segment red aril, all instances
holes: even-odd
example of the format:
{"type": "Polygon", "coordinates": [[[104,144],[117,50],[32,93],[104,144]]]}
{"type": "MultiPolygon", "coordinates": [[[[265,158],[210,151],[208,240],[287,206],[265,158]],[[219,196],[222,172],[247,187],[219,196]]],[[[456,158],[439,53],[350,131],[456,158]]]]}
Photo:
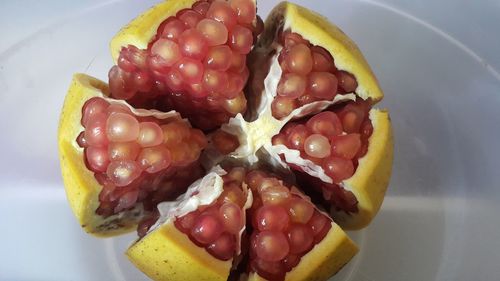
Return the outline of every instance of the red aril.
{"type": "Polygon", "coordinates": [[[218,217],[213,215],[207,214],[202,214],[196,221],[190,233],[193,238],[199,243],[206,244],[213,243],[222,233],[224,228],[223,225],[218,217]]]}
{"type": "Polygon", "coordinates": [[[308,224],[313,232],[313,235],[317,236],[320,232],[320,231],[324,229],[325,225],[329,224],[329,220],[322,214],[317,211],[315,211],[312,217],[308,223],[308,224]]]}
{"type": "Polygon", "coordinates": [[[330,150],[331,150],[330,144],[328,140],[325,136],[318,134],[312,134],[305,140],[304,145],[304,150],[306,154],[312,157],[317,158],[324,158],[329,156],[331,152],[330,150]]]}
{"type": "Polygon", "coordinates": [[[232,59],[233,54],[230,47],[226,45],[222,45],[216,46],[210,48],[205,59],[205,64],[206,68],[212,69],[220,71],[226,71],[230,67],[232,59]]]}
{"type": "Polygon", "coordinates": [[[207,251],[215,257],[221,260],[228,260],[232,258],[234,256],[235,252],[236,245],[234,235],[228,233],[224,233],[212,243],[207,247],[207,251]]]}
{"type": "Polygon", "coordinates": [[[89,125],[89,121],[93,119],[96,114],[101,113],[105,113],[107,108],[109,107],[109,102],[108,102],[101,98],[96,97],[89,99],[84,105],[82,111],[82,118],[81,123],[84,127],[89,125]]]}
{"type": "Polygon", "coordinates": [[[312,230],[310,226],[303,224],[294,224],[290,226],[288,232],[287,230],[287,235],[290,247],[290,253],[295,254],[300,254],[309,250],[313,244],[314,238],[312,230]]]}
{"type": "Polygon", "coordinates": [[[170,152],[165,146],[160,145],[153,147],[143,148],[137,158],[137,161],[143,170],[150,173],[155,173],[162,170],[166,169],[172,162],[170,152]]]}
{"type": "Polygon", "coordinates": [[[239,92],[236,96],[236,97],[230,99],[226,99],[223,104],[223,108],[228,112],[235,115],[238,113],[244,112],[246,110],[247,102],[247,101],[243,92],[239,92]]]}
{"type": "Polygon", "coordinates": [[[286,70],[298,74],[303,75],[307,75],[312,69],[313,63],[310,49],[307,45],[300,43],[301,44],[294,45],[286,56],[285,59],[286,66],[286,70]]]}
{"type": "Polygon", "coordinates": [[[336,184],[342,181],[351,177],[354,173],[354,167],[352,161],[347,159],[332,156],[332,157],[325,158],[322,165],[325,172],[336,184]]]}
{"type": "Polygon", "coordinates": [[[98,147],[90,146],[85,149],[85,155],[90,170],[94,172],[105,172],[109,163],[110,160],[108,156],[107,149],[104,147],[98,147]]]}
{"type": "Polygon", "coordinates": [[[197,12],[203,16],[205,16],[211,4],[205,1],[199,1],[192,5],[193,10],[197,12]]]}
{"type": "Polygon", "coordinates": [[[297,108],[297,104],[295,100],[289,98],[278,96],[273,101],[271,107],[272,108],[273,116],[278,119],[282,119],[286,117],[296,108],[297,108]]]}
{"type": "Polygon", "coordinates": [[[155,68],[162,68],[169,67],[175,64],[181,57],[181,52],[178,44],[172,40],[166,39],[160,39],[152,45],[151,54],[158,56],[162,59],[162,66],[155,68]]]}
{"type": "Polygon", "coordinates": [[[337,93],[337,78],[333,74],[326,72],[311,72],[308,77],[308,93],[317,98],[327,100],[332,100],[337,93]]]}
{"type": "Polygon", "coordinates": [[[362,123],[365,118],[365,112],[363,108],[359,105],[354,104],[350,103],[340,110],[338,114],[340,118],[342,123],[343,129],[346,133],[359,133],[360,129],[362,123]]]}
{"type": "Polygon", "coordinates": [[[162,32],[161,35],[162,38],[165,38],[178,42],[179,39],[181,34],[187,29],[186,25],[181,20],[174,18],[169,18],[168,22],[166,23],[162,32]]]}
{"type": "Polygon", "coordinates": [[[107,137],[109,141],[114,142],[126,142],[133,141],[137,139],[139,135],[139,124],[137,120],[129,114],[121,113],[113,113],[108,117],[106,127],[107,137]]]}
{"type": "Polygon", "coordinates": [[[109,158],[111,161],[122,160],[135,160],[139,153],[141,149],[137,142],[113,142],[115,143],[110,143],[108,147],[108,152],[109,158]]]}
{"type": "Polygon", "coordinates": [[[162,141],[164,140],[163,136],[163,132],[159,125],[157,123],[151,122],[141,122],[139,125],[139,135],[137,139],[137,143],[143,147],[150,147],[159,145],[164,142],[162,141]]]}
{"type": "Polygon", "coordinates": [[[236,24],[237,20],[237,16],[235,12],[227,2],[223,1],[214,1],[210,6],[205,17],[216,20],[223,23],[227,28],[228,30],[232,30],[236,24]]]}
{"type": "Polygon", "coordinates": [[[194,84],[201,82],[202,77],[204,72],[203,65],[198,61],[190,58],[184,57],[177,64],[177,69],[181,75],[182,78],[184,83],[187,83],[191,85],[194,84]]]}
{"type": "Polygon", "coordinates": [[[91,123],[86,126],[84,135],[85,141],[89,146],[106,146],[109,142],[107,136],[106,128],[107,118],[106,114],[102,113],[98,113],[93,116],[91,123]]]}
{"type": "Polygon", "coordinates": [[[306,223],[310,220],[313,215],[314,211],[314,207],[311,203],[304,200],[300,198],[293,198],[289,201],[288,206],[288,213],[292,222],[305,224],[306,223]]]}
{"type": "Polygon", "coordinates": [[[339,87],[341,87],[344,91],[348,93],[353,92],[356,90],[357,86],[357,82],[353,75],[348,73],[344,71],[339,71],[337,74],[339,87]]]}
{"type": "Polygon", "coordinates": [[[179,44],[180,50],[183,56],[186,56],[197,60],[202,59],[206,56],[208,48],[207,42],[204,35],[198,30],[194,28],[186,30],[180,35],[179,40],[179,44]]]}
{"type": "Polygon", "coordinates": [[[257,234],[255,238],[255,243],[256,247],[255,250],[258,257],[263,260],[273,262],[280,261],[288,255],[290,248],[286,236],[282,232],[272,231],[264,231],[257,234]]]}
{"type": "Polygon", "coordinates": [[[203,17],[202,16],[202,15],[195,11],[190,9],[186,9],[179,11],[176,16],[179,20],[183,22],[188,28],[194,28],[203,17]]]}
{"type": "Polygon", "coordinates": [[[255,216],[256,223],[257,227],[260,231],[268,230],[273,231],[283,231],[288,225],[289,221],[289,217],[286,210],[283,207],[275,205],[267,205],[260,208],[255,216]]]}
{"type": "Polygon", "coordinates": [[[232,8],[236,11],[238,23],[243,24],[251,24],[256,17],[256,10],[255,3],[251,0],[232,0],[230,1],[229,1],[232,8]]]}
{"type": "Polygon", "coordinates": [[[139,177],[141,173],[141,169],[137,163],[137,162],[130,160],[120,160],[118,161],[113,161],[108,165],[106,173],[108,177],[112,182],[112,183],[118,187],[126,186],[139,177]]]}
{"type": "Polygon", "coordinates": [[[277,92],[278,95],[294,99],[300,96],[305,93],[307,82],[305,78],[297,74],[291,73],[287,73],[282,76],[278,85],[277,92]]]}
{"type": "Polygon", "coordinates": [[[211,93],[220,93],[226,90],[228,86],[229,81],[228,80],[228,76],[226,72],[218,71],[210,69],[206,69],[203,76],[202,81],[203,89],[211,93]]]}
{"type": "Polygon", "coordinates": [[[251,30],[245,27],[239,25],[235,25],[230,32],[229,39],[229,46],[235,51],[241,54],[248,54],[250,51],[252,47],[253,43],[253,35],[251,30]]]}
{"type": "Polygon", "coordinates": [[[213,142],[216,149],[223,154],[227,154],[232,152],[236,150],[239,146],[239,141],[237,137],[224,131],[220,130],[217,130],[212,137],[212,142],[213,142]]]}
{"type": "Polygon", "coordinates": [[[208,46],[215,46],[225,44],[228,38],[228,31],[225,25],[222,23],[213,19],[204,19],[197,23],[196,29],[204,36],[208,46]]]}
{"type": "Polygon", "coordinates": [[[313,60],[313,71],[324,72],[328,72],[332,73],[336,71],[336,68],[334,64],[333,59],[329,53],[324,48],[316,46],[311,47],[311,48],[313,60]]]}
{"type": "Polygon", "coordinates": [[[353,159],[356,155],[360,149],[362,144],[361,139],[359,134],[348,134],[346,135],[341,135],[332,137],[331,140],[332,155],[340,157],[347,159],[353,159]]]}
{"type": "Polygon", "coordinates": [[[244,224],[243,217],[241,210],[241,206],[234,203],[229,202],[224,204],[219,208],[220,215],[222,219],[223,224],[227,231],[233,234],[239,234],[240,231],[244,224]]]}

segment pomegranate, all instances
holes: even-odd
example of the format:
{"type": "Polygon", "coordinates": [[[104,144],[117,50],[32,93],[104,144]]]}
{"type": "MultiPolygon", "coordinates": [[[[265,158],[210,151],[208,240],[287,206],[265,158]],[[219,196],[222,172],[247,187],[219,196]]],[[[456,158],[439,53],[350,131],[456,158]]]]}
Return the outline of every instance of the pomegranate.
{"type": "Polygon", "coordinates": [[[64,105],[59,133],[62,170],[69,201],[82,226],[91,234],[111,236],[136,228],[139,238],[127,251],[127,255],[138,268],[155,280],[224,280],[246,276],[251,280],[325,280],[334,274],[356,254],[357,248],[342,229],[358,229],[367,225],[379,209],[390,177],[392,156],[392,137],[388,113],[373,108],[383,95],[368,65],[355,45],[345,34],[316,14],[287,1],[277,6],[264,23],[256,13],[256,3],[252,0],[187,0],[163,2],[146,12],[120,31],[111,44],[115,63],[108,72],[109,85],[85,75],[76,74],[64,105]]]}

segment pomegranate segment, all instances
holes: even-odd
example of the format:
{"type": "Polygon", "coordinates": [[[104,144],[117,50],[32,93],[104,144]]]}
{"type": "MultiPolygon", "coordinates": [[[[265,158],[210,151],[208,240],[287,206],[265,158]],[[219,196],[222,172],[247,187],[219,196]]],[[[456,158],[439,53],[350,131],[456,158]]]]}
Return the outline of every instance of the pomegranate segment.
{"type": "Polygon", "coordinates": [[[202,171],[197,162],[198,157],[207,144],[206,140],[202,132],[179,120],[173,121],[159,119],[152,117],[143,117],[134,115],[130,109],[124,105],[117,103],[110,103],[102,98],[95,97],[88,100],[84,105],[82,111],[82,124],[85,130],[77,137],[77,143],[84,148],[84,159],[88,169],[92,171],[103,188],[99,196],[100,205],[96,213],[105,217],[133,208],[139,202],[151,209],[154,204],[166,199],[173,199],[185,190],[189,184],[197,178],[202,171]],[[193,169],[193,174],[180,173],[181,168],[188,165],[193,169]],[[180,153],[189,154],[189,159],[178,159],[171,157],[180,153]],[[188,143],[187,147],[177,146],[181,143],[188,143]],[[175,179],[176,185],[172,185],[175,179]]]}
{"type": "MultiPolygon", "coordinates": [[[[308,183],[312,178],[303,181],[304,186],[314,185],[321,193],[324,200],[331,202],[337,208],[350,212],[357,210],[357,201],[351,193],[342,189],[338,183],[349,178],[354,174],[358,164],[358,159],[367,154],[368,140],[374,130],[369,118],[368,113],[370,106],[368,102],[358,101],[334,106],[329,111],[325,111],[308,118],[287,124],[278,135],[274,136],[272,141],[274,146],[280,144],[292,149],[301,151],[301,157],[321,166],[326,175],[333,180],[334,184],[320,183],[308,183]]],[[[298,172],[304,171],[298,165],[289,165],[298,172]]]]}
{"type": "Polygon", "coordinates": [[[298,190],[294,187],[290,188],[281,181],[260,171],[253,171],[247,174],[246,181],[254,195],[254,202],[249,214],[252,218],[253,231],[250,239],[249,266],[248,271],[257,273],[268,280],[284,280],[286,273],[290,271],[299,263],[301,258],[311,250],[314,246],[322,240],[331,228],[331,219],[318,211],[307,198],[297,194],[298,190]]]}
{"type": "Polygon", "coordinates": [[[282,71],[282,75],[277,88],[277,96],[272,103],[272,113],[274,117],[280,120],[290,115],[293,110],[304,105],[317,101],[332,100],[338,94],[354,92],[357,86],[357,82],[354,76],[344,71],[338,71],[334,63],[333,58],[326,49],[319,46],[313,46],[299,34],[288,31],[280,31],[278,41],[283,47],[279,54],[278,58],[282,71]]]}
{"type": "Polygon", "coordinates": [[[187,235],[193,243],[206,249],[206,251],[219,260],[229,260],[235,257],[239,246],[236,242],[240,240],[240,232],[245,225],[245,214],[243,208],[247,199],[246,193],[243,189],[243,182],[246,172],[244,168],[232,168],[227,175],[223,176],[223,191],[217,200],[209,205],[202,205],[196,210],[176,218],[174,222],[176,228],[187,235]]]}
{"type": "Polygon", "coordinates": [[[258,35],[262,32],[261,21],[256,20],[256,8],[253,0],[223,1],[215,1],[201,0],[193,4],[192,9],[184,9],[162,22],[147,49],[142,50],[130,45],[122,48],[117,63],[109,72],[109,80],[112,97],[126,100],[135,107],[168,111],[173,109],[180,112],[182,116],[189,119],[194,126],[205,131],[213,129],[228,121],[230,117],[246,112],[246,98],[242,91],[248,79],[248,69],[246,65],[246,56],[250,51],[258,35]]]}

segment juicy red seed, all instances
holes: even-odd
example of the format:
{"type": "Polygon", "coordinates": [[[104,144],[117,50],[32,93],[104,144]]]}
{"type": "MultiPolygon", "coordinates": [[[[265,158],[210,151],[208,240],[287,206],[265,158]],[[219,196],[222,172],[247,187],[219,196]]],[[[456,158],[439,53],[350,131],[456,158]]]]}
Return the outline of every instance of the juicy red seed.
{"type": "Polygon", "coordinates": [[[159,145],[164,142],[163,141],[163,132],[159,125],[157,123],[151,122],[141,122],[139,126],[140,126],[139,135],[137,141],[137,143],[143,147],[150,147],[159,145]]]}
{"type": "Polygon", "coordinates": [[[241,211],[241,207],[233,203],[229,202],[221,206],[219,211],[224,225],[226,230],[233,234],[238,234],[243,226],[243,215],[241,211]]]}
{"type": "Polygon", "coordinates": [[[171,89],[169,90],[176,91],[181,90],[183,87],[183,78],[180,71],[177,70],[172,68],[168,73],[165,78],[166,85],[171,89]]]}
{"type": "Polygon", "coordinates": [[[373,131],[373,126],[370,120],[365,120],[361,126],[361,136],[363,139],[367,139],[372,135],[373,131]]]}
{"type": "Polygon", "coordinates": [[[118,161],[113,161],[108,165],[107,170],[107,174],[111,182],[117,186],[125,186],[129,184],[140,176],[141,172],[140,168],[136,162],[131,160],[122,160],[118,161]]]}
{"type": "Polygon", "coordinates": [[[217,70],[206,69],[203,76],[202,81],[203,89],[212,93],[220,93],[226,90],[228,86],[229,80],[228,76],[226,72],[216,71],[217,70]]]}
{"type": "Polygon", "coordinates": [[[85,128],[97,113],[104,113],[109,106],[109,103],[103,99],[98,97],[94,97],[85,102],[85,103],[82,110],[82,118],[81,123],[85,128]]]}
{"type": "Polygon", "coordinates": [[[197,12],[203,16],[205,16],[210,6],[210,3],[203,1],[199,1],[192,5],[193,10],[197,12]]]}
{"type": "Polygon", "coordinates": [[[229,38],[229,46],[235,51],[241,54],[248,54],[250,51],[252,47],[253,43],[253,35],[251,31],[249,29],[239,25],[237,25],[231,30],[229,38]]]}
{"type": "Polygon", "coordinates": [[[325,136],[318,134],[312,134],[305,140],[304,145],[304,150],[306,154],[312,157],[319,158],[324,158],[329,156],[331,152],[331,148],[330,144],[328,140],[325,136]]]}
{"type": "Polygon", "coordinates": [[[304,147],[305,141],[310,134],[311,134],[307,127],[301,124],[294,126],[291,130],[288,136],[289,147],[293,149],[300,150],[304,150],[304,147]]]}
{"type": "Polygon", "coordinates": [[[277,90],[278,95],[290,98],[297,98],[305,92],[307,84],[305,78],[299,75],[292,73],[285,73],[282,77],[279,82],[277,90]]]}
{"type": "Polygon", "coordinates": [[[316,46],[311,47],[311,48],[313,59],[313,71],[324,72],[335,72],[336,70],[333,59],[329,53],[324,48],[317,46],[316,46]]]}
{"type": "Polygon", "coordinates": [[[197,211],[193,211],[183,216],[179,217],[176,218],[175,224],[181,231],[188,234],[194,225],[198,216],[199,216],[199,212],[197,211]]]}
{"type": "Polygon", "coordinates": [[[225,25],[218,21],[211,19],[203,19],[198,23],[196,27],[199,32],[204,36],[209,46],[214,46],[218,45],[225,44],[228,38],[228,31],[225,25]]]}
{"type": "Polygon", "coordinates": [[[128,87],[124,82],[129,78],[129,74],[128,74],[122,70],[117,66],[113,66],[110,70],[108,74],[109,80],[109,86],[112,96],[117,99],[125,99],[123,100],[129,99],[135,95],[135,90],[128,87]]]}
{"type": "Polygon", "coordinates": [[[107,118],[106,114],[102,113],[97,113],[99,114],[95,114],[90,123],[85,129],[84,137],[88,146],[104,146],[108,144],[108,139],[106,133],[106,122],[107,118]]]}
{"type": "Polygon", "coordinates": [[[235,73],[240,73],[245,70],[246,66],[246,55],[242,54],[237,53],[239,52],[234,51],[232,54],[230,61],[230,66],[229,70],[235,73]]]}
{"type": "Polygon", "coordinates": [[[353,92],[356,90],[357,86],[357,82],[353,75],[350,74],[344,71],[339,71],[337,74],[338,82],[339,86],[346,92],[353,92]]]}
{"type": "Polygon", "coordinates": [[[218,217],[206,214],[208,215],[201,215],[196,221],[191,231],[191,236],[198,242],[202,244],[208,244],[214,242],[222,233],[224,228],[221,222],[218,217]]]}
{"type": "Polygon", "coordinates": [[[308,77],[308,92],[315,97],[321,99],[332,100],[337,92],[337,78],[333,74],[326,72],[311,72],[308,77]]]}
{"type": "Polygon", "coordinates": [[[329,223],[328,223],[315,235],[314,239],[314,243],[318,243],[327,235],[331,228],[331,224],[329,223]]]}
{"type": "Polygon", "coordinates": [[[234,235],[228,233],[224,233],[216,240],[207,247],[207,251],[215,257],[222,260],[227,260],[231,259],[234,255],[235,254],[236,244],[235,240],[234,235]]]}
{"type": "Polygon", "coordinates": [[[283,43],[286,48],[290,48],[294,46],[299,44],[303,44],[307,46],[309,45],[309,42],[301,37],[303,36],[298,35],[300,34],[289,32],[290,31],[286,31],[282,33],[282,41],[283,43]]]}
{"type": "Polygon", "coordinates": [[[340,157],[347,159],[352,159],[356,156],[362,145],[360,135],[358,134],[346,134],[348,135],[343,135],[331,137],[331,141],[332,155],[340,157]]]}
{"type": "Polygon", "coordinates": [[[171,40],[167,39],[160,39],[152,45],[151,54],[161,57],[161,61],[162,65],[169,67],[176,63],[181,57],[180,49],[178,44],[171,40]]]}
{"type": "Polygon", "coordinates": [[[197,23],[203,18],[202,15],[195,11],[188,9],[184,10],[182,10],[177,13],[177,18],[185,24],[188,28],[192,28],[196,27],[197,23]]]}
{"type": "Polygon", "coordinates": [[[167,168],[171,165],[172,161],[171,157],[170,152],[165,146],[159,145],[159,146],[144,148],[137,157],[137,161],[141,167],[141,168],[150,173],[154,173],[158,172],[167,168]]]}
{"type": "Polygon", "coordinates": [[[236,11],[238,23],[243,24],[251,24],[255,18],[256,16],[256,9],[255,4],[253,1],[249,0],[231,0],[230,3],[231,7],[236,11]]]}
{"type": "Polygon", "coordinates": [[[283,185],[278,181],[272,178],[270,180],[269,178],[263,180],[259,188],[262,202],[269,205],[280,204],[285,203],[290,197],[290,193],[288,188],[283,185]]]}
{"type": "Polygon", "coordinates": [[[285,278],[285,270],[281,262],[270,262],[257,258],[253,260],[252,260],[250,265],[252,269],[256,272],[263,278],[266,280],[284,280],[285,278]]]}
{"type": "Polygon", "coordinates": [[[288,255],[290,248],[286,237],[283,233],[279,232],[271,231],[264,231],[257,234],[255,238],[255,244],[256,246],[255,251],[258,257],[263,260],[273,262],[279,261],[283,259],[288,255]]]}
{"type": "Polygon", "coordinates": [[[343,180],[350,178],[354,173],[354,167],[352,161],[350,160],[338,157],[329,157],[323,160],[323,168],[328,176],[331,177],[334,182],[337,183],[341,182],[343,180]]]}
{"type": "Polygon", "coordinates": [[[212,69],[221,71],[225,71],[231,66],[232,58],[232,52],[229,46],[225,45],[215,46],[209,49],[208,53],[205,59],[205,63],[206,67],[212,69]]]}
{"type": "Polygon", "coordinates": [[[287,226],[289,222],[289,217],[286,210],[283,207],[275,205],[267,205],[258,210],[256,216],[257,226],[260,231],[269,230],[276,231],[280,231],[284,230],[287,226]]]}
{"type": "Polygon", "coordinates": [[[223,1],[216,1],[211,3],[210,7],[207,12],[206,17],[212,19],[214,19],[220,22],[224,23],[228,30],[231,30],[236,24],[237,20],[237,16],[235,12],[227,2],[223,1]]]}
{"type": "Polygon", "coordinates": [[[340,120],[335,113],[329,111],[325,111],[314,116],[306,122],[306,127],[314,133],[323,135],[327,137],[330,137],[338,135],[342,133],[342,125],[340,120]]]}
{"type": "Polygon", "coordinates": [[[294,254],[298,254],[303,253],[309,250],[313,244],[314,237],[312,232],[311,227],[303,224],[292,224],[287,232],[288,239],[290,246],[290,253],[294,254]]]}
{"type": "Polygon", "coordinates": [[[301,257],[297,255],[291,254],[290,253],[283,261],[283,265],[285,268],[285,269],[287,272],[294,268],[300,261],[301,257]]]}
{"type": "Polygon", "coordinates": [[[324,228],[326,224],[329,224],[329,219],[325,217],[326,216],[322,214],[317,211],[315,211],[312,217],[308,223],[308,224],[311,228],[315,236],[324,228]]]}
{"type": "Polygon", "coordinates": [[[221,130],[219,130],[212,136],[212,140],[217,150],[222,153],[225,154],[231,153],[239,147],[239,141],[236,136],[233,135],[228,133],[221,130]]]}
{"type": "Polygon", "coordinates": [[[85,138],[85,132],[83,131],[78,135],[77,140],[77,142],[79,146],[83,148],[88,146],[88,144],[85,138]]]}
{"type": "Polygon", "coordinates": [[[288,211],[290,218],[292,222],[305,224],[306,223],[310,220],[313,215],[314,211],[314,207],[311,203],[306,201],[305,199],[297,198],[292,198],[288,204],[288,211]]]}
{"type": "Polygon", "coordinates": [[[107,128],[107,136],[110,142],[125,142],[132,141],[136,140],[139,135],[139,124],[137,120],[129,114],[121,113],[112,113],[108,118],[106,126],[107,128]]]}
{"type": "Polygon", "coordinates": [[[114,208],[114,212],[117,213],[127,209],[129,209],[133,207],[137,201],[139,192],[138,190],[134,190],[126,193],[119,198],[117,206],[114,208]]]}
{"type": "Polygon", "coordinates": [[[198,83],[201,81],[203,74],[203,66],[199,61],[189,58],[185,57],[180,60],[177,67],[185,83],[191,84],[198,83]]]}
{"type": "Polygon", "coordinates": [[[282,119],[288,116],[297,106],[296,100],[288,98],[277,96],[273,101],[271,105],[273,114],[274,117],[278,119],[282,119]]]}
{"type": "Polygon", "coordinates": [[[272,139],[272,144],[275,145],[285,145],[285,147],[288,143],[287,137],[283,134],[277,134],[279,135],[275,135],[272,139]]]}
{"type": "Polygon", "coordinates": [[[208,45],[205,39],[204,35],[194,28],[192,28],[187,30],[182,33],[179,39],[179,45],[182,55],[195,59],[203,59],[206,55],[208,49],[208,45]]]}
{"type": "Polygon", "coordinates": [[[90,167],[89,167],[91,171],[96,172],[105,172],[109,163],[109,159],[107,151],[107,149],[103,147],[95,147],[91,146],[85,149],[85,156],[90,167]]]}
{"type": "Polygon", "coordinates": [[[110,143],[108,147],[108,153],[109,157],[112,161],[121,160],[135,160],[138,155],[140,151],[140,146],[135,142],[113,142],[115,143],[110,143]]]}
{"type": "Polygon", "coordinates": [[[165,26],[161,35],[161,37],[177,41],[182,33],[186,30],[186,25],[181,20],[174,18],[168,22],[165,26]]]}
{"type": "Polygon", "coordinates": [[[339,112],[339,116],[342,122],[342,125],[345,132],[350,133],[358,133],[360,129],[362,123],[365,117],[365,113],[362,108],[353,104],[348,104],[339,112]]]}
{"type": "Polygon", "coordinates": [[[286,69],[291,72],[302,75],[307,75],[312,69],[313,63],[310,48],[306,45],[301,43],[293,46],[290,50],[285,59],[286,63],[286,69]]]}

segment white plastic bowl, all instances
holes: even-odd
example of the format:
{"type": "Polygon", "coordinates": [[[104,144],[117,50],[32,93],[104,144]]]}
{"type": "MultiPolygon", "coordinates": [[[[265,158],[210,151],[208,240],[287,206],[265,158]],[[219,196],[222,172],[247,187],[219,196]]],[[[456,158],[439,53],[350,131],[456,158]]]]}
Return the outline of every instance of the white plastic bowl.
{"type": "MultiPolygon", "coordinates": [[[[500,74],[495,70],[500,68],[499,43],[500,7],[493,2],[440,1],[436,3],[401,1],[304,1],[296,1],[327,16],[357,42],[380,81],[387,97],[380,106],[390,108],[395,134],[395,156],[393,177],[382,209],[375,221],[365,230],[352,235],[361,245],[361,252],[334,280],[388,281],[411,280],[499,280],[500,250],[500,151],[500,74]]],[[[83,72],[105,79],[112,62],[108,50],[108,42],[118,29],[156,1],[113,1],[102,3],[92,0],[78,3],[26,1],[0,4],[3,39],[11,41],[0,45],[5,50],[0,55],[0,156],[0,213],[4,214],[0,236],[0,280],[148,280],[145,276],[134,268],[122,254],[134,235],[102,240],[84,234],[75,220],[66,201],[59,171],[56,142],[58,116],[72,73],[83,72]],[[38,22],[53,23],[40,29],[38,22]],[[27,19],[19,18],[20,10],[27,19]]],[[[264,16],[277,1],[260,2],[259,13],[264,16]]]]}

